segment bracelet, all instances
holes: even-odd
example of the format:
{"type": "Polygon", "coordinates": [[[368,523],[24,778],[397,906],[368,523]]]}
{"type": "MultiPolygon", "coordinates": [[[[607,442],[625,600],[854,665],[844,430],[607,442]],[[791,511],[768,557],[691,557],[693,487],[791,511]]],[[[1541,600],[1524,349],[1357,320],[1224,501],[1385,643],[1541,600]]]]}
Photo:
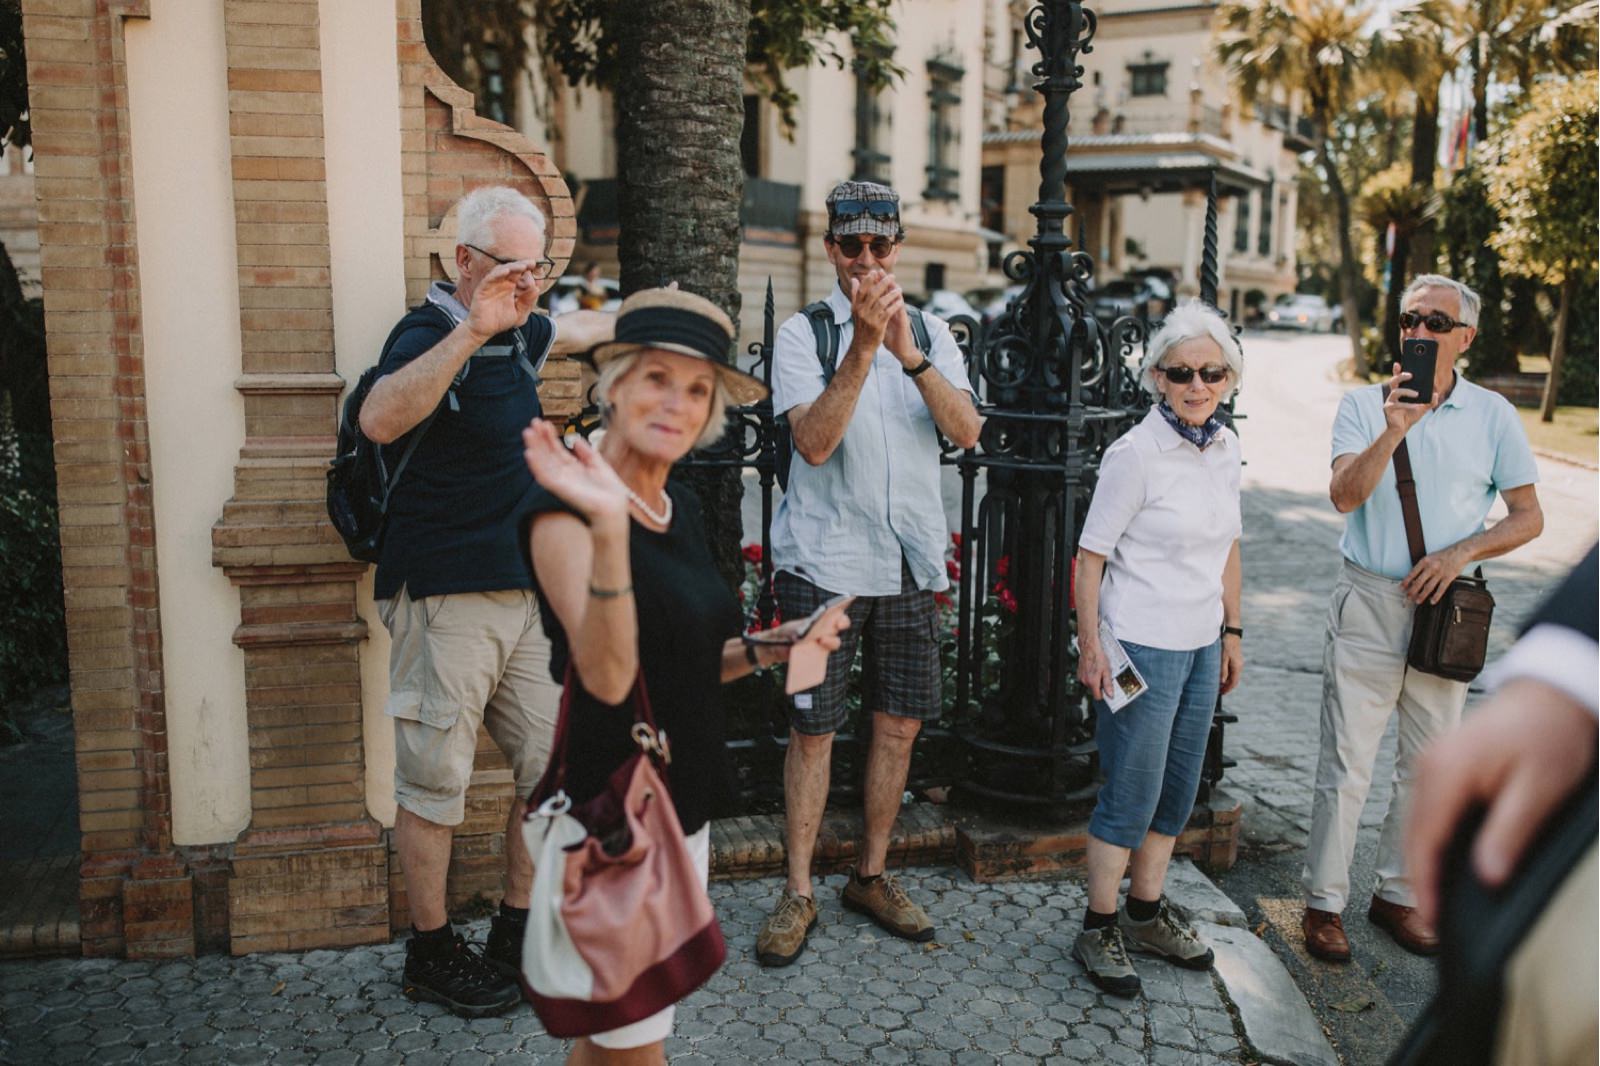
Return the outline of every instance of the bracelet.
{"type": "Polygon", "coordinates": [[[1234,635],[1238,637],[1242,640],[1244,633],[1242,627],[1237,627],[1224,625],[1222,628],[1222,635],[1234,635]]]}
{"type": "Polygon", "coordinates": [[[590,596],[599,599],[614,599],[629,595],[633,590],[633,585],[629,585],[614,589],[602,589],[591,583],[588,590],[590,596]]]}
{"type": "Polygon", "coordinates": [[[914,378],[931,368],[933,365],[930,359],[924,356],[921,363],[915,367],[911,368],[902,368],[903,373],[909,377],[914,378]]]}
{"type": "Polygon", "coordinates": [[[762,668],[756,650],[755,644],[747,641],[744,645],[744,655],[748,663],[754,670],[758,670],[762,668]]]}

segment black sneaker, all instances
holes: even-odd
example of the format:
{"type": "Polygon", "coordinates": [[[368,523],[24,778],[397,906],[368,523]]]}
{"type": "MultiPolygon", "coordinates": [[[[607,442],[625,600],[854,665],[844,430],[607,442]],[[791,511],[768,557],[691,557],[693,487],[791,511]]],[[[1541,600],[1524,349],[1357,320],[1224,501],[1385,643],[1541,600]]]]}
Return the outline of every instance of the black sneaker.
{"type": "Polygon", "coordinates": [[[494,969],[457,934],[453,937],[448,950],[438,957],[428,958],[417,950],[417,942],[414,938],[407,943],[407,955],[402,977],[403,993],[410,999],[438,1003],[456,1015],[469,1018],[496,1016],[514,1008],[522,999],[519,985],[494,969]]]}
{"type": "Polygon", "coordinates": [[[526,922],[513,920],[498,912],[492,918],[483,954],[486,963],[507,978],[517,982],[521,973],[523,943],[526,932],[526,922]]]}

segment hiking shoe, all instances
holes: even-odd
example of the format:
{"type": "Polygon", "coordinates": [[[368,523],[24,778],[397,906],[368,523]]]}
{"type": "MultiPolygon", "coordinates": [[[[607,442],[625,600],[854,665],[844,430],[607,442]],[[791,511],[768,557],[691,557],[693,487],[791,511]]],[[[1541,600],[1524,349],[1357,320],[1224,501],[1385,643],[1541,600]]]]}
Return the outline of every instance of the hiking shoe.
{"type": "Polygon", "coordinates": [[[1158,914],[1146,922],[1136,922],[1129,917],[1125,907],[1118,912],[1118,924],[1129,950],[1160,956],[1181,967],[1193,970],[1207,970],[1212,966],[1214,955],[1185,917],[1175,910],[1164,896],[1160,900],[1158,914]]]}
{"type": "Polygon", "coordinates": [[[457,1016],[471,1018],[490,1017],[505,1013],[518,1005],[522,998],[519,986],[492,967],[457,934],[445,951],[435,957],[425,957],[415,938],[407,942],[407,951],[402,980],[402,991],[409,999],[438,1003],[457,1016]]]}
{"type": "Polygon", "coordinates": [[[1073,944],[1072,955],[1083,966],[1091,980],[1101,989],[1111,994],[1130,998],[1138,995],[1141,989],[1141,981],[1129,958],[1121,929],[1115,924],[1091,930],[1084,929],[1073,944]]]}
{"type": "Polygon", "coordinates": [[[502,913],[496,913],[492,918],[483,953],[483,960],[496,971],[515,982],[520,978],[523,946],[527,926],[525,921],[517,921],[507,917],[502,913]]]}
{"type": "Polygon", "coordinates": [[[896,936],[916,942],[926,942],[933,939],[935,932],[930,918],[922,908],[912,901],[898,881],[886,873],[871,881],[864,883],[858,880],[856,870],[852,867],[841,895],[842,902],[845,907],[868,916],[884,929],[896,936]]]}
{"type": "Polygon", "coordinates": [[[816,904],[811,897],[799,895],[786,887],[776,907],[765,921],[756,941],[756,953],[758,961],[763,966],[776,967],[789,965],[800,955],[805,946],[807,936],[818,920],[816,904]]]}

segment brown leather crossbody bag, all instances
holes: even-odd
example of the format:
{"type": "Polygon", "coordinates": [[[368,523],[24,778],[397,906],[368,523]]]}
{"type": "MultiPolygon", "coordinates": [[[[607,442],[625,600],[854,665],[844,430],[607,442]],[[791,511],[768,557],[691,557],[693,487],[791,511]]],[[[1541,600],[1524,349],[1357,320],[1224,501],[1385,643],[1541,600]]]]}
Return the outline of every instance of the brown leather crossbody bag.
{"type": "MultiPolygon", "coordinates": [[[[1457,576],[1437,603],[1422,603],[1415,606],[1407,662],[1412,669],[1453,680],[1470,681],[1480,673],[1486,661],[1488,638],[1495,602],[1478,567],[1473,576],[1457,576]]],[[[1403,440],[1392,456],[1409,550],[1414,567],[1427,554],[1416,496],[1416,488],[1406,444],[1403,440]]]]}

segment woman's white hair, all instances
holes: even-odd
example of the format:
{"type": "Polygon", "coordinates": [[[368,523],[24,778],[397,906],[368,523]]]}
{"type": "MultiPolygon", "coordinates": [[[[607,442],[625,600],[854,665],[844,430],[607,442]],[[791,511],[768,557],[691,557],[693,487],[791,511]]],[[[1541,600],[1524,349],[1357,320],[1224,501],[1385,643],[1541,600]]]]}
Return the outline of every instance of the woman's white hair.
{"type": "Polygon", "coordinates": [[[1150,395],[1159,399],[1161,394],[1155,380],[1155,371],[1172,349],[1183,342],[1203,337],[1213,340],[1220,350],[1232,378],[1230,389],[1223,402],[1236,393],[1242,382],[1243,359],[1238,343],[1227,323],[1216,311],[1198,300],[1189,300],[1180,304],[1168,314],[1159,329],[1150,340],[1139,367],[1139,382],[1150,395]]]}
{"type": "Polygon", "coordinates": [[[457,204],[458,243],[485,247],[493,243],[492,223],[496,218],[507,215],[526,217],[533,222],[542,242],[546,232],[546,220],[537,206],[518,190],[505,186],[482,186],[468,193],[457,204]]]}
{"type": "MultiPolygon", "coordinates": [[[[599,372],[593,391],[601,414],[602,427],[609,429],[613,406],[610,401],[611,393],[616,384],[635,368],[643,349],[616,356],[605,362],[599,372]]],[[[700,435],[693,445],[694,449],[704,449],[716,443],[726,433],[726,412],[731,400],[720,374],[714,374],[714,384],[708,420],[700,435]]]]}

